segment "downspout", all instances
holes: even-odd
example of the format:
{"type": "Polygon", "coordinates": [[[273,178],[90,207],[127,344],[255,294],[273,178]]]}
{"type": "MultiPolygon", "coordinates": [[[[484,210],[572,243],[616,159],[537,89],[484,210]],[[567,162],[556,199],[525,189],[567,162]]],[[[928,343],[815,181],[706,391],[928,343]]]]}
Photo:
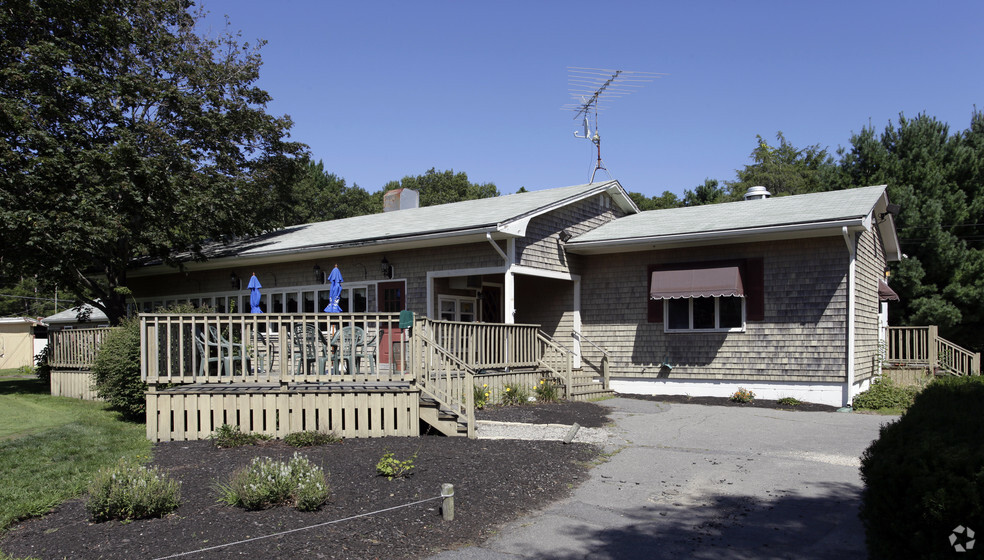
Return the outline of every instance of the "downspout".
{"type": "Polygon", "coordinates": [[[847,301],[846,334],[847,340],[846,363],[847,385],[844,392],[844,406],[850,406],[852,401],[855,376],[855,294],[856,272],[856,246],[853,242],[847,226],[842,226],[842,233],[850,255],[847,286],[847,301]]]}

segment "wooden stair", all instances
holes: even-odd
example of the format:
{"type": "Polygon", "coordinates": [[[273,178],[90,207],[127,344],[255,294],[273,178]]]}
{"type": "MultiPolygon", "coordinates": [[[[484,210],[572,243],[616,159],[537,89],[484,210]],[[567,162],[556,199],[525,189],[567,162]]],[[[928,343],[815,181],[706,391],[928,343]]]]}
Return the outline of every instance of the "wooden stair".
{"type": "Polygon", "coordinates": [[[606,397],[614,396],[615,392],[610,389],[605,389],[601,381],[600,377],[580,369],[575,369],[572,374],[572,386],[567,399],[574,401],[588,401],[606,397]]]}
{"type": "Polygon", "coordinates": [[[419,416],[421,421],[442,434],[449,437],[467,437],[468,433],[468,429],[467,422],[454,412],[446,408],[441,407],[439,401],[430,397],[421,395],[419,398],[419,416]]]}

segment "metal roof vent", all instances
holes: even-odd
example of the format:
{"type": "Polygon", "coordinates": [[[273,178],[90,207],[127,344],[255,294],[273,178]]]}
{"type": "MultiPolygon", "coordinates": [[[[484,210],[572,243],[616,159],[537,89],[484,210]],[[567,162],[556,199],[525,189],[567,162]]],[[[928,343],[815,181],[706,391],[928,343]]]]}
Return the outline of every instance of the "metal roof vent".
{"type": "Polygon", "coordinates": [[[772,195],[764,186],[753,186],[749,188],[744,196],[744,200],[756,200],[768,198],[772,195]]]}

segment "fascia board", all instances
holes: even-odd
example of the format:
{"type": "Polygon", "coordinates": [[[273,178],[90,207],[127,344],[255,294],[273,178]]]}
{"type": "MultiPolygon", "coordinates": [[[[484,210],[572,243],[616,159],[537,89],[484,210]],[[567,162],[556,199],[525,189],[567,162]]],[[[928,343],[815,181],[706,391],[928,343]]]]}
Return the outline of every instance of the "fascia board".
{"type": "MultiPolygon", "coordinates": [[[[183,263],[184,269],[190,271],[211,270],[247,266],[252,266],[371,253],[425,248],[473,243],[487,243],[487,233],[497,240],[512,237],[508,232],[500,232],[496,227],[484,227],[471,230],[461,230],[399,238],[369,240],[342,244],[295,248],[225,257],[201,261],[191,261],[183,263]]],[[[126,275],[131,278],[154,276],[175,272],[175,267],[160,264],[131,270],[126,275]]]]}
{"type": "Polygon", "coordinates": [[[842,234],[841,228],[846,226],[851,230],[865,230],[864,218],[852,218],[843,220],[731,230],[656,236],[592,242],[569,242],[566,246],[567,251],[576,254],[597,254],[639,251],[644,250],[706,245],[713,243],[718,244],[731,244],[786,239],[833,236],[838,236],[842,234]]]}

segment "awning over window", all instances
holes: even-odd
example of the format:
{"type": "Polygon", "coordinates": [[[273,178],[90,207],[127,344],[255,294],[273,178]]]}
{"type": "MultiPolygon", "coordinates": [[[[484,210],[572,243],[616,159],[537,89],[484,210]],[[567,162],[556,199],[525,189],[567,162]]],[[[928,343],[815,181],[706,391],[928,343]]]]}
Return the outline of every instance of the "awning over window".
{"type": "Polygon", "coordinates": [[[651,275],[650,299],[672,299],[698,297],[733,296],[744,296],[744,291],[738,266],[727,267],[655,271],[651,275]]]}
{"type": "Polygon", "coordinates": [[[878,286],[878,293],[880,301],[899,301],[900,299],[896,292],[889,286],[885,280],[881,279],[880,278],[878,286]]]}

